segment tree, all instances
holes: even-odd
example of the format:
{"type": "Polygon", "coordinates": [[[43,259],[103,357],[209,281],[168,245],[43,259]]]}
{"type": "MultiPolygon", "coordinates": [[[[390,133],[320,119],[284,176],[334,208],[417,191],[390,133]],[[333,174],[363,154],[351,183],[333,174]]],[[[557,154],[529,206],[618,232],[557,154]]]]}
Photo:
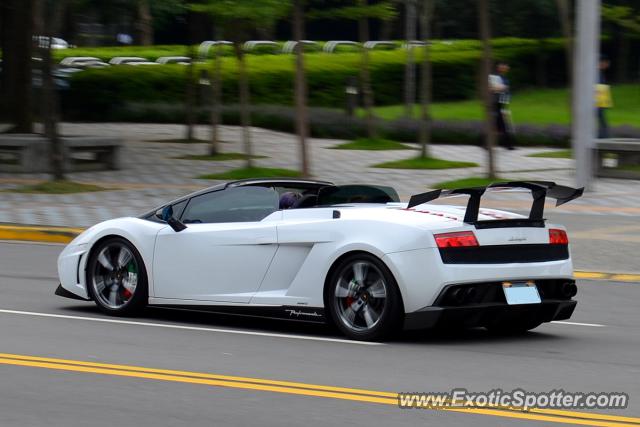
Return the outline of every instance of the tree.
{"type": "Polygon", "coordinates": [[[416,22],[416,14],[417,0],[405,0],[405,40],[407,48],[407,58],[405,66],[404,94],[405,108],[404,112],[406,117],[411,117],[415,100],[415,94],[416,78],[413,48],[411,44],[413,41],[417,39],[416,22]]]}
{"type": "Polygon", "coordinates": [[[12,126],[11,131],[19,133],[32,133],[32,78],[33,14],[33,0],[6,0],[1,2],[2,12],[2,33],[1,48],[3,53],[2,76],[2,101],[4,113],[12,126]]]}
{"type": "Polygon", "coordinates": [[[153,21],[150,7],[149,0],[137,0],[137,23],[136,25],[138,33],[138,43],[142,45],[148,46],[153,44],[154,33],[153,28],[153,21]]]}
{"type": "Polygon", "coordinates": [[[423,0],[421,17],[421,21],[424,43],[424,48],[422,68],[421,107],[421,123],[420,127],[419,140],[421,147],[421,157],[426,158],[429,156],[428,147],[431,137],[431,116],[429,111],[432,94],[432,76],[430,56],[431,30],[431,24],[434,8],[434,0],[423,0]]]}
{"type": "Polygon", "coordinates": [[[571,118],[573,118],[572,110],[573,108],[572,102],[573,82],[573,47],[574,43],[573,28],[573,24],[571,16],[571,0],[556,0],[556,5],[558,10],[563,36],[565,40],[565,52],[567,72],[567,87],[569,88],[567,100],[571,118]]]}
{"type": "Polygon", "coordinates": [[[190,12],[188,15],[188,34],[187,55],[190,59],[189,63],[186,68],[185,105],[185,119],[186,117],[185,137],[186,141],[191,141],[195,139],[194,133],[195,119],[196,88],[195,85],[195,59],[196,61],[194,50],[194,31],[193,17],[194,13],[190,12]]]}
{"type": "Polygon", "coordinates": [[[617,71],[616,80],[623,82],[628,80],[628,75],[630,51],[630,37],[636,37],[640,35],[640,11],[637,6],[635,8],[630,5],[602,5],[602,20],[612,25],[617,36],[618,44],[616,61],[613,62],[617,71]]]}
{"type": "Polygon", "coordinates": [[[44,7],[44,23],[43,34],[45,37],[39,39],[39,44],[42,60],[42,119],[44,123],[44,136],[49,139],[51,144],[51,167],[53,174],[53,179],[57,181],[64,180],[64,151],[63,142],[59,137],[57,128],[58,122],[57,96],[52,73],[53,68],[52,51],[51,46],[52,42],[52,38],[57,29],[58,22],[53,18],[54,0],[46,0],[44,7]]]}
{"type": "Polygon", "coordinates": [[[209,150],[209,155],[214,156],[220,153],[219,144],[219,134],[218,130],[221,119],[222,91],[221,84],[222,86],[222,50],[223,46],[222,43],[217,43],[214,47],[214,54],[213,69],[211,85],[211,113],[210,122],[211,128],[209,150]]]}
{"type": "Polygon", "coordinates": [[[303,41],[305,37],[304,24],[304,4],[303,0],[293,0],[293,32],[296,43],[295,52],[296,57],[295,88],[296,128],[300,147],[301,165],[301,172],[304,177],[309,177],[310,171],[306,140],[308,133],[307,83],[304,62],[304,45],[303,41]]]}
{"type": "Polygon", "coordinates": [[[492,61],[491,38],[489,4],[489,0],[478,0],[478,25],[483,48],[483,52],[481,64],[480,83],[482,98],[484,103],[485,117],[484,126],[485,142],[485,146],[488,156],[488,165],[487,176],[490,180],[496,178],[494,154],[494,149],[496,138],[495,122],[493,112],[492,99],[492,95],[490,91],[488,77],[491,73],[492,61]]]}
{"type": "Polygon", "coordinates": [[[345,19],[357,21],[358,26],[358,37],[361,44],[362,62],[361,60],[360,75],[364,106],[366,113],[366,125],[368,138],[373,139],[377,137],[377,133],[373,109],[374,105],[374,95],[371,83],[370,62],[370,58],[369,49],[364,47],[364,43],[368,41],[370,37],[369,28],[369,19],[390,20],[396,16],[396,12],[390,1],[384,1],[374,4],[369,4],[367,0],[356,0],[355,5],[345,6],[335,9],[324,10],[314,13],[314,17],[336,19],[345,19]]]}
{"type": "Polygon", "coordinates": [[[242,135],[243,143],[247,157],[247,167],[253,167],[252,155],[253,151],[250,129],[251,122],[249,100],[250,92],[245,53],[243,45],[254,28],[258,26],[273,26],[276,21],[286,15],[290,7],[290,2],[279,0],[204,0],[204,2],[191,4],[191,10],[199,12],[205,12],[214,17],[223,30],[233,42],[235,54],[238,62],[239,92],[241,116],[242,135]]]}

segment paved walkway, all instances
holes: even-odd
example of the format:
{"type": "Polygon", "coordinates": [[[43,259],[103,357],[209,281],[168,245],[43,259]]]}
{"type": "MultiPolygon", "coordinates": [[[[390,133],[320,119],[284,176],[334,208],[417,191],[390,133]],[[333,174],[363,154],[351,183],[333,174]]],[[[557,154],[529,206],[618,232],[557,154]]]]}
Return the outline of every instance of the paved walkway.
{"type": "MultiPolygon", "coordinates": [[[[206,154],[206,144],[179,144],[148,141],[169,140],[183,137],[184,127],[180,125],[159,125],[111,123],[89,124],[64,123],[61,127],[62,133],[69,135],[92,135],[119,136],[126,141],[124,149],[124,169],[119,171],[73,173],[67,177],[74,181],[93,183],[115,189],[105,192],[64,195],[39,195],[7,193],[0,194],[0,222],[84,227],[103,220],[119,216],[137,215],[173,198],[197,189],[216,184],[216,181],[199,180],[194,177],[202,174],[220,172],[242,166],[242,161],[215,162],[175,159],[186,154],[206,154]]],[[[439,181],[482,175],[486,161],[486,153],[482,148],[471,146],[433,145],[431,149],[433,156],[446,159],[473,161],[482,166],[474,168],[439,170],[400,170],[371,168],[377,163],[411,157],[414,153],[408,150],[374,151],[334,150],[328,148],[343,142],[338,140],[310,139],[312,170],[314,177],[340,183],[362,182],[391,185],[396,188],[403,198],[426,190],[439,181]]],[[[559,209],[574,212],[601,214],[640,215],[640,181],[603,179],[596,182],[595,190],[576,202],[559,209]]],[[[506,178],[549,180],[570,185],[574,182],[573,160],[567,159],[529,158],[527,154],[546,150],[538,148],[523,148],[514,151],[496,150],[499,174],[506,178]]],[[[294,135],[254,128],[252,134],[256,153],[268,157],[254,161],[259,166],[298,169],[298,148],[294,135]]],[[[47,175],[0,174],[0,190],[48,179],[47,175]]],[[[242,152],[239,127],[223,126],[221,133],[223,151],[242,152]]],[[[521,209],[528,205],[527,198],[521,195],[511,195],[506,198],[502,195],[495,203],[506,208],[521,209]]],[[[209,129],[205,126],[197,126],[196,137],[207,139],[209,129]]]]}

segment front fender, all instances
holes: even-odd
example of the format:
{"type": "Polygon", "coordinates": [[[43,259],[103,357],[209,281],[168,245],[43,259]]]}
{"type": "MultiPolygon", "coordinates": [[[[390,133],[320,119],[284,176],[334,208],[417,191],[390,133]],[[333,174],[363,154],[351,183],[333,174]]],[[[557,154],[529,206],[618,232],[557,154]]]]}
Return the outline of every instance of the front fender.
{"type": "Polygon", "coordinates": [[[153,296],[153,285],[154,281],[152,268],[155,243],[156,237],[159,231],[167,226],[166,224],[158,223],[137,218],[119,218],[97,224],[84,231],[65,247],[58,259],[58,273],[62,287],[72,293],[86,299],[88,295],[86,280],[86,265],[92,249],[99,241],[110,236],[117,236],[128,240],[137,249],[141,256],[147,272],[149,291],[149,296],[153,296]]]}

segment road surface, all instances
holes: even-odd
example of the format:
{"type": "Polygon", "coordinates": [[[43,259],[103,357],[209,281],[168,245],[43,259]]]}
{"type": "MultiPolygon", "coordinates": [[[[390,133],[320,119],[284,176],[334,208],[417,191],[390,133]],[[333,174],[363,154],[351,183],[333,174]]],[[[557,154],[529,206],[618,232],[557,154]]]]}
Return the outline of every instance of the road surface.
{"type": "MultiPolygon", "coordinates": [[[[615,416],[626,416],[628,425],[640,425],[640,311],[638,307],[640,284],[599,281],[579,281],[578,308],[570,322],[546,324],[522,337],[496,338],[480,330],[451,334],[411,333],[384,344],[349,342],[327,327],[179,310],[149,309],[137,318],[110,318],[99,313],[93,304],[53,296],[56,283],[55,259],[63,246],[4,242],[0,244],[0,426],[249,426],[326,425],[381,426],[538,425],[549,424],[622,425],[615,416]],[[481,411],[456,412],[437,410],[399,409],[392,397],[397,392],[444,392],[456,388],[478,391],[522,389],[539,392],[551,390],[625,392],[631,396],[626,410],[589,410],[589,416],[570,409],[557,414],[510,412],[491,414],[481,411]]],[[[632,238],[633,219],[624,224],[624,251],[608,239],[620,230],[608,229],[605,218],[572,216],[576,262],[582,268],[632,271],[638,245],[632,238]]]]}

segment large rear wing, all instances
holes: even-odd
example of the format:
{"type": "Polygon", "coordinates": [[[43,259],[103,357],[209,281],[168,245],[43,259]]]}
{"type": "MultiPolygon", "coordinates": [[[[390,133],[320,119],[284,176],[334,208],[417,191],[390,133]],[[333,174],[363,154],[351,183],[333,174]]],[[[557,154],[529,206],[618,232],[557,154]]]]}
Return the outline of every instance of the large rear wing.
{"type": "MultiPolygon", "coordinates": [[[[506,182],[496,183],[483,187],[464,188],[448,190],[436,190],[411,196],[407,209],[440,198],[461,195],[468,195],[469,197],[464,218],[465,223],[480,225],[482,223],[488,222],[495,223],[499,221],[478,221],[481,198],[488,190],[521,189],[526,189],[530,190],[533,198],[533,202],[530,211],[527,223],[531,225],[538,223],[544,224],[544,209],[546,197],[550,197],[556,199],[556,207],[582,196],[584,188],[574,188],[558,185],[553,182],[541,181],[524,181],[520,182],[506,182]]],[[[507,220],[499,222],[514,222],[511,220],[507,220]]]]}

